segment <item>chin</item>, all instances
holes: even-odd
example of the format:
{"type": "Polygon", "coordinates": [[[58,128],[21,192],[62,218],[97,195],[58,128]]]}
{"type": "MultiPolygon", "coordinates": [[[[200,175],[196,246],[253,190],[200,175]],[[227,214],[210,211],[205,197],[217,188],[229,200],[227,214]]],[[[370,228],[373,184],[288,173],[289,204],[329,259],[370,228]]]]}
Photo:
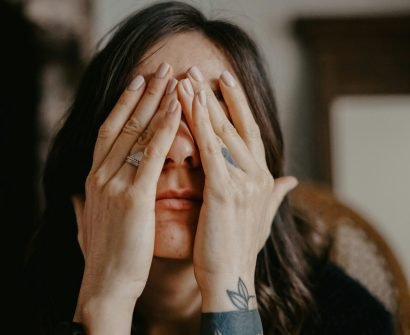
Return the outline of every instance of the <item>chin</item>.
{"type": "Polygon", "coordinates": [[[176,260],[190,260],[193,256],[193,251],[196,229],[198,219],[199,211],[187,211],[189,212],[157,213],[156,214],[157,220],[156,220],[154,252],[154,257],[176,260]]]}

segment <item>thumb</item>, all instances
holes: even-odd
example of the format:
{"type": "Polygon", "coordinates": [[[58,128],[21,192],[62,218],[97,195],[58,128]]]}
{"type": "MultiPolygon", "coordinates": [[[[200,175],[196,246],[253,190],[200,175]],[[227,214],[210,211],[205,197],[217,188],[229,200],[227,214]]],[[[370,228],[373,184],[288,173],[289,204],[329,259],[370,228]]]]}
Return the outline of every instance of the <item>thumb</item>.
{"type": "Polygon", "coordinates": [[[298,181],[295,177],[291,176],[286,176],[278,178],[274,182],[274,188],[273,192],[275,201],[278,206],[283,200],[287,193],[291,191],[293,189],[298,185],[298,181]]]}

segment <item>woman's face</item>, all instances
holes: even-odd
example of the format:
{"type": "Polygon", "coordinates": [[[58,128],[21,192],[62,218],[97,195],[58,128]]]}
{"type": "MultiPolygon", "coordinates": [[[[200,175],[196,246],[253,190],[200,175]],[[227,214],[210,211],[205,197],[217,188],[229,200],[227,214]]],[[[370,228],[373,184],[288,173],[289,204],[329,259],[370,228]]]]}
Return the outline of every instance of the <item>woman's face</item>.
{"type": "MultiPolygon", "coordinates": [[[[187,191],[202,198],[204,183],[204,175],[198,150],[195,141],[183,115],[179,128],[164,165],[157,187],[157,195],[163,195],[169,199],[156,201],[156,226],[154,256],[163,258],[176,259],[191,259],[197,223],[202,202],[196,202],[172,198],[173,194],[165,194],[170,191],[183,192],[187,191]]],[[[233,73],[232,68],[226,58],[217,48],[214,44],[201,34],[196,32],[176,34],[165,39],[146,52],[143,63],[138,66],[136,73],[142,74],[147,79],[153,75],[160,64],[165,61],[172,66],[174,77],[178,80],[185,78],[190,67],[196,65],[214,90],[219,90],[217,81],[222,72],[227,69],[233,73]]]]}

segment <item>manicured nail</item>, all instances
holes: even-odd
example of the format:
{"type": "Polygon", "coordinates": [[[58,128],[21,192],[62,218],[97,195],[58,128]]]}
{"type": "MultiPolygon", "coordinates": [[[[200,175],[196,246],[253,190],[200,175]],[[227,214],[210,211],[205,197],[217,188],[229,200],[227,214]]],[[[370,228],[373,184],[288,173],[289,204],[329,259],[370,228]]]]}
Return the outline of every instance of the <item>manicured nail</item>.
{"type": "Polygon", "coordinates": [[[175,99],[173,99],[170,103],[168,107],[168,110],[166,110],[170,113],[175,112],[177,109],[178,105],[178,101],[175,99]]]}
{"type": "Polygon", "coordinates": [[[158,78],[164,78],[168,72],[170,67],[169,64],[165,63],[162,63],[157,70],[155,74],[155,77],[158,78]]]}
{"type": "Polygon", "coordinates": [[[182,84],[185,90],[188,94],[189,95],[193,96],[194,94],[193,88],[191,83],[189,79],[184,79],[182,82],[182,84]]]}
{"type": "Polygon", "coordinates": [[[205,90],[202,89],[199,93],[199,100],[202,106],[205,107],[206,107],[207,102],[205,90]]]}
{"type": "Polygon", "coordinates": [[[143,85],[145,81],[143,76],[139,75],[138,76],[134,78],[131,82],[128,87],[129,90],[133,91],[137,91],[143,85]]]}
{"type": "Polygon", "coordinates": [[[167,95],[172,94],[175,90],[176,86],[178,82],[175,78],[172,78],[169,82],[167,86],[166,93],[167,95]]]}
{"type": "Polygon", "coordinates": [[[235,87],[235,85],[236,83],[234,78],[229,71],[225,70],[222,74],[222,79],[225,84],[230,87],[235,87]]]}
{"type": "Polygon", "coordinates": [[[198,67],[194,66],[192,66],[189,71],[189,72],[191,75],[195,80],[200,82],[203,81],[203,76],[201,72],[198,67]]]}

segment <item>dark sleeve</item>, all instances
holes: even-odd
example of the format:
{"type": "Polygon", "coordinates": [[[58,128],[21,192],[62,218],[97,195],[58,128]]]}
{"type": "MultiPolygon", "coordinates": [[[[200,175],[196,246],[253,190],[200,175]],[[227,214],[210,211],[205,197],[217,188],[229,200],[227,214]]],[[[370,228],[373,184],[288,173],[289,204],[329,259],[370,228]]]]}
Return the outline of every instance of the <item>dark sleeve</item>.
{"type": "Polygon", "coordinates": [[[385,308],[380,301],[375,298],[370,292],[357,281],[349,276],[339,267],[331,263],[325,265],[318,278],[315,293],[315,298],[317,305],[317,314],[311,321],[304,334],[329,335],[390,335],[394,334],[394,329],[392,316],[385,308]]]}

